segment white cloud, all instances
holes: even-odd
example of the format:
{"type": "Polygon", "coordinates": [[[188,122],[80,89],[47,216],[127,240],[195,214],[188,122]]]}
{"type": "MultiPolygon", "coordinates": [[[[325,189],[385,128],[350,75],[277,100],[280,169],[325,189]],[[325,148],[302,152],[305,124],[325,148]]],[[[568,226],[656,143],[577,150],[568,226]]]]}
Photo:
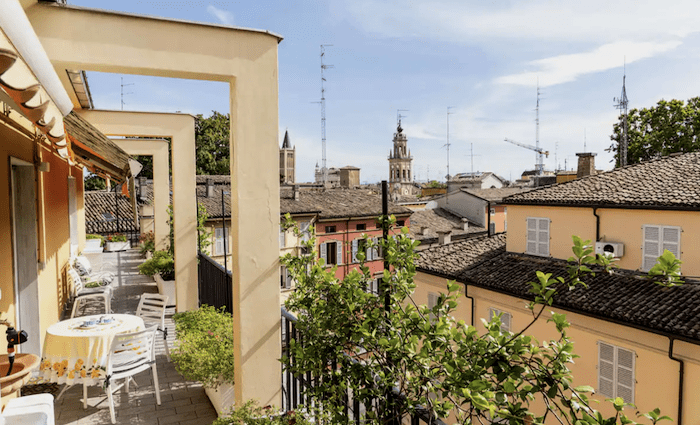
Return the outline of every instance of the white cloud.
{"type": "Polygon", "coordinates": [[[492,2],[456,0],[428,0],[411,2],[360,0],[350,1],[336,0],[331,6],[335,19],[346,19],[359,28],[374,35],[392,37],[430,38],[465,44],[484,41],[483,37],[511,40],[589,41],[606,42],[630,38],[646,40],[653,40],[666,35],[685,36],[700,29],[700,7],[695,0],[662,1],[658,0],[642,2],[627,0],[611,2],[607,0],[591,0],[583,2],[576,0],[541,0],[522,2],[492,2]]]}
{"type": "Polygon", "coordinates": [[[226,10],[218,8],[210,4],[206,7],[207,12],[213,16],[217,19],[223,24],[228,25],[234,25],[234,14],[226,10]]]}
{"type": "Polygon", "coordinates": [[[581,75],[608,70],[622,66],[623,57],[628,64],[672,50],[680,45],[681,41],[670,41],[661,43],[651,42],[617,42],[604,45],[590,52],[561,55],[529,62],[533,70],[496,78],[495,82],[501,84],[512,84],[528,86],[535,86],[539,77],[539,85],[543,87],[574,81],[581,75]]]}

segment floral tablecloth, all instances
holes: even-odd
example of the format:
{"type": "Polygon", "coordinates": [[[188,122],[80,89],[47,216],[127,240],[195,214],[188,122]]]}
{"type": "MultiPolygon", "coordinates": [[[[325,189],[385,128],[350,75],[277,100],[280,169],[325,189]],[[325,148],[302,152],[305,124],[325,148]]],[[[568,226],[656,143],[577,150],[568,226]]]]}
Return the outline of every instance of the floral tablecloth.
{"type": "Polygon", "coordinates": [[[40,376],[51,382],[72,385],[78,384],[97,385],[104,381],[108,354],[113,338],[115,334],[137,332],[145,329],[143,320],[138,316],[123,314],[111,314],[79,317],[56,323],[47,329],[40,368],[40,376]],[[101,318],[113,319],[107,323],[99,323],[85,326],[86,322],[92,320],[96,321],[101,318]]]}

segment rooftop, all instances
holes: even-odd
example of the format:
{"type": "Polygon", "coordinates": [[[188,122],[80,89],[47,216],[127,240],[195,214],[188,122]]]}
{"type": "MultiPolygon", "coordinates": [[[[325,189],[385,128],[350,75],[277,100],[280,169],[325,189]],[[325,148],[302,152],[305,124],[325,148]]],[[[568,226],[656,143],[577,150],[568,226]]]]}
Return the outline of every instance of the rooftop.
{"type": "Polygon", "coordinates": [[[419,256],[415,262],[415,266],[419,270],[425,271],[454,279],[458,279],[464,272],[476,264],[487,259],[491,258],[504,252],[506,239],[505,234],[500,234],[493,236],[485,236],[477,237],[461,241],[429,248],[418,252],[419,256]]]}
{"type": "Polygon", "coordinates": [[[411,231],[410,236],[416,240],[424,240],[438,237],[438,232],[444,232],[451,231],[452,236],[473,233],[478,233],[485,232],[486,229],[468,221],[468,229],[464,231],[464,224],[462,217],[456,215],[442,208],[436,208],[434,209],[426,209],[415,211],[411,217],[411,231]],[[423,233],[419,232],[422,226],[426,229],[423,233]]]}
{"type": "MultiPolygon", "coordinates": [[[[579,286],[570,291],[565,283],[557,283],[553,306],[567,310],[627,325],[642,327],[659,333],[670,334],[694,343],[700,342],[700,282],[687,280],[683,286],[667,288],[654,283],[644,276],[632,271],[616,270],[612,274],[596,273],[595,277],[587,277],[582,279],[589,287],[579,286]]],[[[442,266],[447,274],[465,283],[526,299],[533,299],[528,282],[537,281],[536,272],[540,271],[563,277],[568,280],[567,261],[551,259],[501,251],[499,255],[489,258],[461,273],[450,272],[459,259],[442,266]]],[[[437,262],[437,255],[429,259],[437,262]]]]}
{"type": "Polygon", "coordinates": [[[507,197],[503,200],[503,204],[573,206],[649,208],[660,208],[683,209],[700,207],[700,152],[673,155],[632,165],[575,180],[541,188],[507,197]]]}
{"type": "Polygon", "coordinates": [[[531,190],[531,188],[523,187],[505,187],[503,188],[473,189],[462,188],[461,191],[468,193],[491,202],[501,202],[503,198],[516,194],[527,191],[531,190]]]}

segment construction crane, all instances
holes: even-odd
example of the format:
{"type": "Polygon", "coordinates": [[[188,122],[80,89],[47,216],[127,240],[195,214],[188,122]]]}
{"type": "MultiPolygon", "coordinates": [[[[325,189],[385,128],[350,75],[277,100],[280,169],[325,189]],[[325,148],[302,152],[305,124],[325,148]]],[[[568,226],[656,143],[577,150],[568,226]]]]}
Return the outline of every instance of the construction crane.
{"type": "Polygon", "coordinates": [[[535,167],[537,172],[537,176],[543,175],[544,167],[543,158],[544,154],[548,159],[549,152],[542,149],[538,147],[522,143],[506,138],[505,137],[505,141],[518,146],[534,151],[538,153],[535,167]]]}

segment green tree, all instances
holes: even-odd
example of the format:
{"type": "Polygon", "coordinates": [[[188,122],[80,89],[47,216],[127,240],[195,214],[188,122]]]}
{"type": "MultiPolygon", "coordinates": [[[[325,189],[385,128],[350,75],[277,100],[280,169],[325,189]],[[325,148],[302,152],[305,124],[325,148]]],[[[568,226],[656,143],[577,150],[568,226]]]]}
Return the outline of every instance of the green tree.
{"type": "Polygon", "coordinates": [[[229,160],[230,156],[230,118],[229,114],[222,114],[212,110],[212,116],[205,118],[201,115],[197,115],[195,122],[196,154],[196,173],[199,175],[216,175],[229,174],[230,164],[229,160]]]}
{"type": "Polygon", "coordinates": [[[139,173],[138,177],[144,177],[148,179],[153,179],[153,157],[150,155],[132,155],[132,158],[140,163],[143,167],[140,173],[139,173]]]}
{"type": "Polygon", "coordinates": [[[91,191],[94,190],[102,190],[106,189],[106,184],[105,180],[101,177],[97,175],[93,174],[89,174],[84,180],[85,190],[91,191]]]}
{"type": "MultiPolygon", "coordinates": [[[[700,97],[694,97],[685,102],[681,100],[659,101],[657,105],[649,108],[633,109],[628,113],[628,154],[627,163],[632,164],[678,152],[692,152],[700,150],[700,141],[698,137],[700,133],[700,97]]],[[[616,154],[616,163],[619,167],[619,145],[622,139],[623,120],[621,115],[619,123],[614,124],[611,139],[614,143],[608,148],[616,154]]]]}
{"type": "MultiPolygon", "coordinates": [[[[500,316],[483,322],[485,332],[452,317],[461,296],[460,285],[452,281],[447,283],[448,293],[439,295],[436,305],[432,308],[416,304],[412,297],[415,286],[414,248],[419,244],[409,238],[405,227],[399,236],[381,241],[381,250],[392,271],[385,271],[381,286],[389,295],[376,296],[365,291],[372,277],[361,250],[357,255],[361,269],[348,273],[342,282],[335,278],[335,267],[328,270],[313,250],[315,241],[311,239],[306,246],[310,253],[302,256],[285,255],[282,260],[298,284],[286,304],[288,309],[297,313],[297,329],[303,337],[303,345],[293,339],[289,347],[290,356],[281,360],[293,373],[303,376],[309,373],[317,377],[306,391],[334,424],[349,424],[345,396],[350,389],[354,398],[368,406],[373,400],[382,412],[382,418],[366,416],[367,423],[385,423],[387,416],[398,420],[422,406],[436,417],[446,417],[453,413],[460,424],[484,423],[535,424],[547,422],[578,425],[591,424],[607,425],[636,423],[623,412],[627,404],[619,398],[612,401],[616,414],[612,417],[604,418],[588,400],[592,387],[573,387],[569,366],[577,356],[573,352],[573,343],[567,335],[568,323],[564,314],[553,313],[550,321],[557,332],[557,338],[547,341],[539,341],[525,334],[552,303],[555,295],[555,285],[565,283],[570,287],[586,284],[582,281],[595,272],[609,272],[613,266],[608,258],[595,256],[590,242],[575,238],[568,279],[537,271],[537,281],[530,284],[535,301],[529,304],[533,320],[519,333],[501,332],[500,316]],[[397,391],[404,397],[395,397],[397,391]]],[[[642,416],[655,423],[665,418],[655,411],[642,416]]],[[[292,227],[291,218],[287,217],[285,227],[292,227]]],[[[366,239],[364,243],[371,247],[372,240],[366,239]]]]}

